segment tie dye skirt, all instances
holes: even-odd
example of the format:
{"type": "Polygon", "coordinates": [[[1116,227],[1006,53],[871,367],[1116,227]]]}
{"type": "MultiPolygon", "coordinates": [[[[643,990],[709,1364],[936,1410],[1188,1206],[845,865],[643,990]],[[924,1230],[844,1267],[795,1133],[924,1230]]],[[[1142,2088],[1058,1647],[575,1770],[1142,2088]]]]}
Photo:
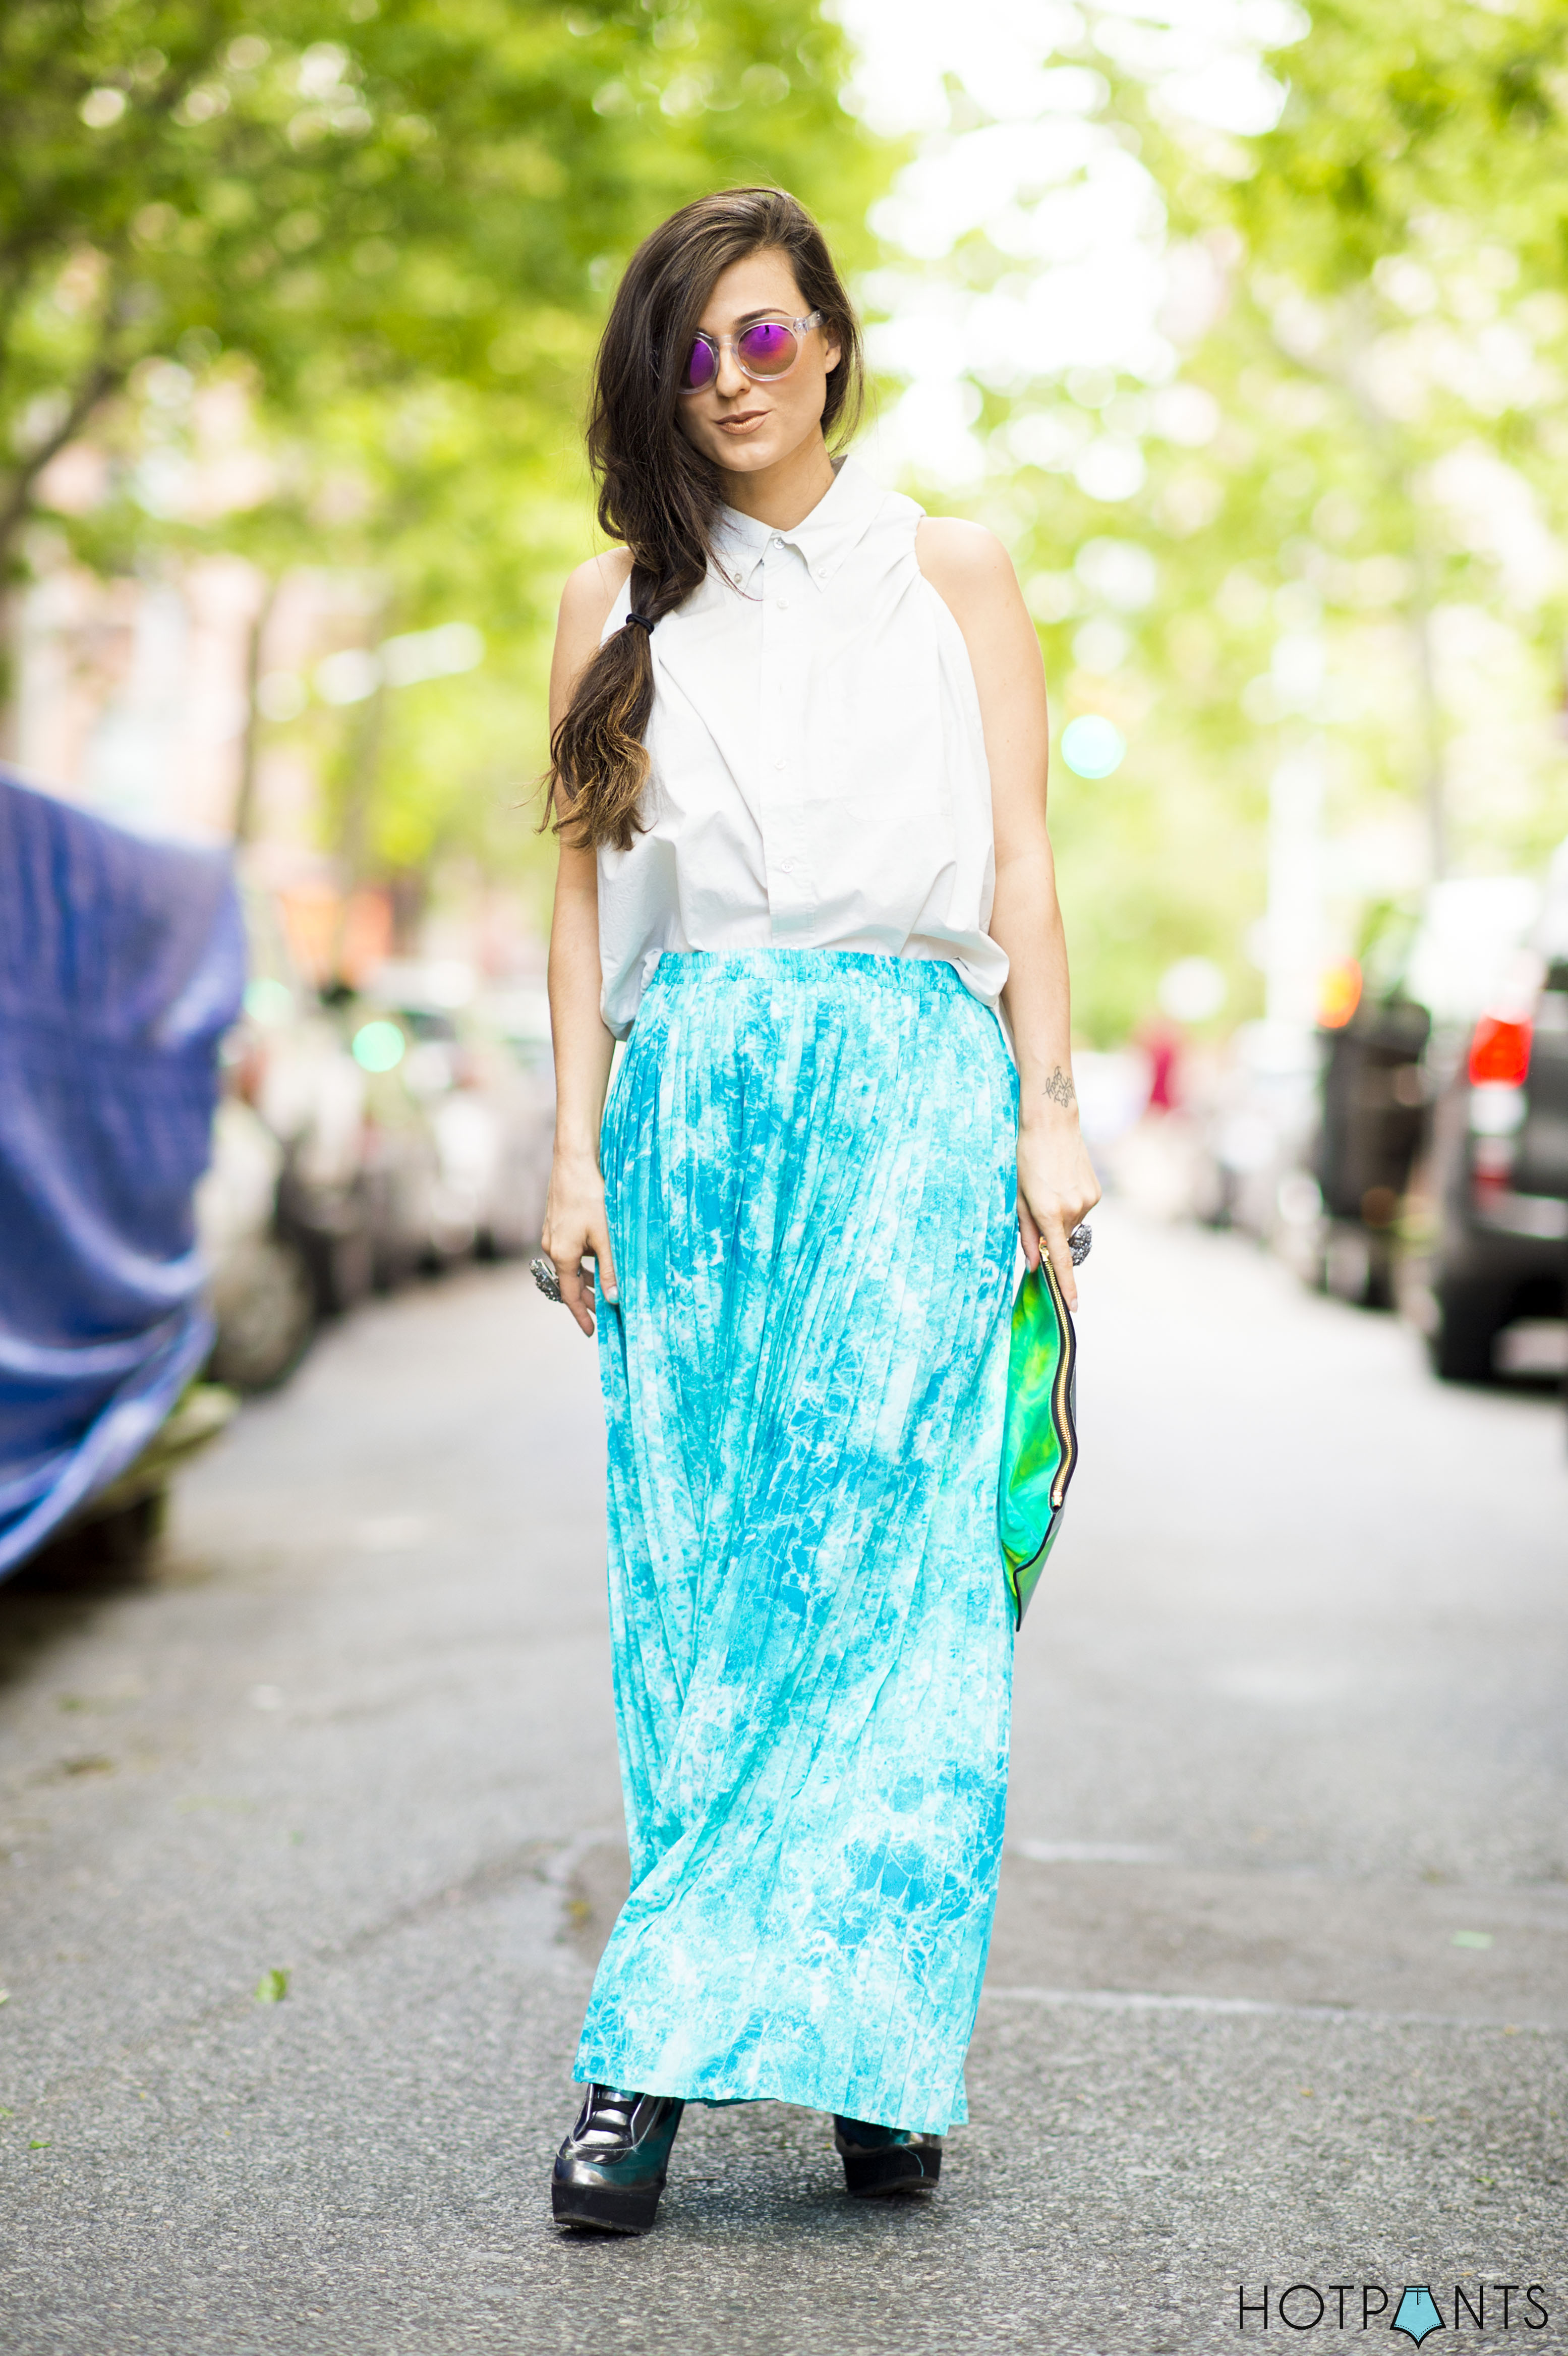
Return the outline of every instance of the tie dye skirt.
{"type": "Polygon", "coordinates": [[[665,955],[648,986],[605,1113],[603,1154],[621,1306],[600,1316],[601,1365],[608,1422],[609,1573],[615,1694],[632,1863],[632,1890],[601,1961],[576,2062],[577,2079],[713,2102],[771,2098],[928,2133],[965,2116],[963,2071],[990,1935],[1005,1812],[1012,1644],[995,1516],[1015,1237],[1016,1081],[997,1022],[946,964],[837,951],[665,955]]]}

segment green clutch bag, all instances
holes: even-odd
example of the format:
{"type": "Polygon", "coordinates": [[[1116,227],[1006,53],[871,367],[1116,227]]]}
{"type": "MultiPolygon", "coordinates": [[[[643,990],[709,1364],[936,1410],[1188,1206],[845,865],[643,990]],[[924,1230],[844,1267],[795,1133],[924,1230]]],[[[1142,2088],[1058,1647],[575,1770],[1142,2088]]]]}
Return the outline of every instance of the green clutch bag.
{"type": "Polygon", "coordinates": [[[1025,1269],[1012,1312],[1008,1387],[998,1499],[999,1529],[1008,1591],[1019,1629],[1060,1526],[1063,1504],[1079,1453],[1075,1424],[1075,1333],[1057,1277],[1043,1251],[1038,1269],[1025,1269]]]}

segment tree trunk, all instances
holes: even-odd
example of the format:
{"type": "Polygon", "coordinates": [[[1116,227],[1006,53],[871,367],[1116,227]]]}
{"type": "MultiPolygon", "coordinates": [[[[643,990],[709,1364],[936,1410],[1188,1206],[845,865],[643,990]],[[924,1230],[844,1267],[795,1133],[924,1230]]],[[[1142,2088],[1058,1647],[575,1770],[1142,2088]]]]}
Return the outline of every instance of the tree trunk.
{"type": "Polygon", "coordinates": [[[240,752],[240,768],[233,819],[233,841],[240,847],[252,839],[256,815],[255,803],[261,716],[257,707],[257,692],[261,671],[265,637],[278,596],[280,583],[269,579],[251,621],[247,638],[246,681],[247,711],[240,752]]]}
{"type": "Polygon", "coordinates": [[[1408,616],[1413,642],[1421,728],[1422,790],[1426,820],[1431,879],[1437,882],[1446,874],[1448,863],[1445,752],[1433,638],[1432,566],[1421,515],[1409,485],[1403,487],[1415,519],[1415,587],[1409,603],[1408,616]]]}
{"type": "MultiPolygon", "coordinates": [[[[333,958],[334,979],[340,978],[350,898],[366,876],[372,816],[385,734],[389,688],[383,676],[361,707],[346,750],[344,791],[338,815],[336,853],[341,892],[336,926],[333,958]]],[[[389,633],[390,607],[382,610],[377,635],[378,642],[389,633]]]]}

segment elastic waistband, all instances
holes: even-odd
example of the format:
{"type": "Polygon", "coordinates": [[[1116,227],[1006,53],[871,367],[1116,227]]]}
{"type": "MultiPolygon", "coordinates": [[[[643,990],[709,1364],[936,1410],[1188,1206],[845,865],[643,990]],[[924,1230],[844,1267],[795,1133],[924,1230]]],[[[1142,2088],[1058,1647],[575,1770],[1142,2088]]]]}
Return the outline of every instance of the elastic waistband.
{"type": "Polygon", "coordinates": [[[840,984],[906,996],[971,995],[955,966],[944,958],[901,957],[863,951],[769,948],[736,952],[665,951],[660,956],[648,987],[667,991],[756,980],[768,985],[805,991],[840,984]]]}

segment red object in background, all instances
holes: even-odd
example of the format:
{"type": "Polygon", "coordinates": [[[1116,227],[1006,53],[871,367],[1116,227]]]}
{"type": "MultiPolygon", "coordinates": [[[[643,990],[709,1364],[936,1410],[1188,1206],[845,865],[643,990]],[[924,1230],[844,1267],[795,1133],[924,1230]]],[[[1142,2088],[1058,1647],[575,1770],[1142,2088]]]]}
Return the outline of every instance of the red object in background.
{"type": "Polygon", "coordinates": [[[1345,958],[1328,967],[1320,977],[1318,994],[1318,1020],[1321,1026],[1329,1029],[1344,1028],[1357,1011],[1362,992],[1362,974],[1359,964],[1354,958],[1345,958]]]}
{"type": "Polygon", "coordinates": [[[1150,1079],[1147,1109],[1167,1111],[1175,1110],[1180,1102],[1179,1076],[1181,1044],[1177,1032],[1157,1023],[1146,1031],[1141,1043],[1149,1060],[1150,1079]]]}
{"type": "Polygon", "coordinates": [[[296,885],[279,893],[279,903],[291,951],[299,965],[318,987],[340,978],[357,988],[391,954],[394,943],[394,911],[389,888],[376,886],[359,886],[346,899],[324,884],[296,885]]]}
{"type": "Polygon", "coordinates": [[[1497,1085],[1522,1086],[1527,1078],[1531,1057],[1532,1025],[1529,1021],[1508,1021],[1484,1015],[1477,1024],[1469,1051],[1468,1076],[1472,1086],[1497,1085]]]}

